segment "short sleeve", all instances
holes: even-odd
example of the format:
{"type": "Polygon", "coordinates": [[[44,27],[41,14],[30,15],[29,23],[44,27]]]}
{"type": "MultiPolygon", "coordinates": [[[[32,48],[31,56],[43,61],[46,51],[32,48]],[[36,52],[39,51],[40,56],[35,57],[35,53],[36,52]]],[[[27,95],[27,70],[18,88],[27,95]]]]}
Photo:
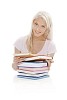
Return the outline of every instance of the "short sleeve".
{"type": "Polygon", "coordinates": [[[23,38],[21,37],[15,41],[14,46],[15,47],[20,51],[22,50],[22,42],[23,38]]]}
{"type": "Polygon", "coordinates": [[[57,51],[56,48],[56,47],[53,41],[52,40],[49,44],[48,49],[48,54],[55,53],[57,51]]]}

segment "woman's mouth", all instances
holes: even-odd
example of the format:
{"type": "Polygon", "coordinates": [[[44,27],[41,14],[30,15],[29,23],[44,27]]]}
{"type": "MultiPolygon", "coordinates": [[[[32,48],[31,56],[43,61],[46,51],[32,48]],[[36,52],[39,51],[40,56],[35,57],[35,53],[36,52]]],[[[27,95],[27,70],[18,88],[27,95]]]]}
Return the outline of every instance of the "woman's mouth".
{"type": "Polygon", "coordinates": [[[38,34],[42,32],[40,32],[34,31],[38,34]]]}

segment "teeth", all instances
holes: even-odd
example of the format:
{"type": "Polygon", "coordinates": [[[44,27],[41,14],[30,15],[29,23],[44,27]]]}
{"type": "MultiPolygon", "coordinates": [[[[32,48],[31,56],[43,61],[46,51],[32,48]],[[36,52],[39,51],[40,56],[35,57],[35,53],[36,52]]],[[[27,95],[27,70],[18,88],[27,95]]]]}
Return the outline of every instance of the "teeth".
{"type": "Polygon", "coordinates": [[[38,34],[42,32],[38,32],[34,31],[38,34]]]}
{"type": "Polygon", "coordinates": [[[36,32],[38,34],[42,32],[36,32]]]}

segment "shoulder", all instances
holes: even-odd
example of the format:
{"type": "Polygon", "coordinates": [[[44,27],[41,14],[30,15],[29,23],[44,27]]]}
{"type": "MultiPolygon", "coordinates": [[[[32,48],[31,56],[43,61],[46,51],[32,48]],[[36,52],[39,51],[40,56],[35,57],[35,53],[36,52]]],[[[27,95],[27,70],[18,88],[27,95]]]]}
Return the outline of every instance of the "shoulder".
{"type": "Polygon", "coordinates": [[[54,45],[55,47],[55,44],[53,40],[46,40],[46,41],[49,46],[54,45]]]}
{"type": "Polygon", "coordinates": [[[55,53],[57,51],[56,48],[55,44],[53,40],[47,40],[48,48],[48,52],[51,53],[55,53]]]}
{"type": "Polygon", "coordinates": [[[25,44],[25,42],[27,38],[27,36],[22,36],[24,37],[19,37],[14,43],[14,47],[21,51],[23,48],[25,44]]]}
{"type": "Polygon", "coordinates": [[[27,36],[21,36],[23,37],[19,37],[15,42],[15,43],[18,42],[24,42],[26,40],[27,36]]]}
{"type": "Polygon", "coordinates": [[[27,36],[21,36],[23,37],[19,37],[14,43],[14,45],[16,45],[20,46],[25,44],[26,42],[27,36]]]}

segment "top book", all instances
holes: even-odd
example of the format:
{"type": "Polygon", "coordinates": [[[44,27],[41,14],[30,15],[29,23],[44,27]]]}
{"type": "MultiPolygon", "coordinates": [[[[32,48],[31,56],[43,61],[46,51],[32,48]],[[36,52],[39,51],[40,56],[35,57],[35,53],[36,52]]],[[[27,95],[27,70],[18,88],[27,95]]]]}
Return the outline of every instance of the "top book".
{"type": "Polygon", "coordinates": [[[31,57],[36,56],[36,54],[26,53],[23,54],[21,53],[17,54],[14,54],[14,56],[19,57],[31,57]]]}
{"type": "Polygon", "coordinates": [[[25,58],[24,61],[27,61],[38,60],[38,61],[48,59],[52,59],[52,57],[50,56],[43,55],[31,54],[29,53],[23,54],[19,53],[21,54],[14,54],[14,56],[19,57],[24,57],[25,58]]]}

